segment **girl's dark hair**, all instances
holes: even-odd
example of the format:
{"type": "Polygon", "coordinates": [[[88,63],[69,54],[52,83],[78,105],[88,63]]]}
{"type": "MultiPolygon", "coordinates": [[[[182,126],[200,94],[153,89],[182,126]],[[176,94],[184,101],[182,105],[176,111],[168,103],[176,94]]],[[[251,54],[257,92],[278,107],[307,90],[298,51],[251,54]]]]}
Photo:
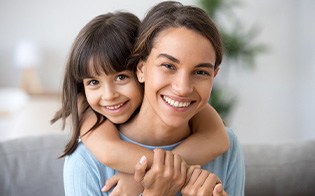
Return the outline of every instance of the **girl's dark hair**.
{"type": "MultiPolygon", "coordinates": [[[[63,155],[60,157],[70,154],[76,149],[80,135],[80,131],[83,115],[87,110],[91,109],[86,99],[83,82],[83,79],[104,73],[110,74],[122,71],[127,69],[127,61],[132,51],[137,34],[140,21],[135,15],[127,12],[116,12],[114,13],[109,13],[97,16],[84,26],[77,36],[72,46],[66,66],[63,84],[62,95],[62,107],[55,115],[51,121],[53,123],[60,119],[63,121],[63,130],[65,127],[66,119],[71,115],[71,137],[65,148],[63,155]]],[[[93,130],[106,120],[104,116],[95,112],[94,112],[97,117],[97,122],[89,131],[93,130]]]]}
{"type": "Polygon", "coordinates": [[[192,6],[183,6],[180,2],[172,1],[165,1],[158,4],[151,9],[147,14],[140,25],[138,38],[134,48],[133,54],[128,64],[128,67],[136,72],[136,66],[140,60],[146,60],[150,53],[154,43],[155,39],[161,31],[169,28],[184,27],[188,29],[192,30],[200,34],[209,40],[213,46],[216,54],[215,69],[222,63],[223,48],[220,34],[215,24],[209,17],[205,11],[200,8],[192,6]]]}

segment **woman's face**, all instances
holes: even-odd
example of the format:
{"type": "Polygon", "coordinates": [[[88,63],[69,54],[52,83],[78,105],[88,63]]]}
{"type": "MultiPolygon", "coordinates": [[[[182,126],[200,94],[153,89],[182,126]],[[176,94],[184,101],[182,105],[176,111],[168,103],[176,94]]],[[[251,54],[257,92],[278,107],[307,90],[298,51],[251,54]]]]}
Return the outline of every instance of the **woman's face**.
{"type": "Polygon", "coordinates": [[[214,70],[215,58],[215,52],[209,40],[194,31],[184,28],[169,28],[159,33],[155,40],[153,47],[146,61],[138,63],[138,69],[137,74],[140,82],[145,82],[145,93],[143,102],[143,106],[153,110],[154,117],[158,117],[165,124],[172,127],[183,125],[183,123],[187,124],[189,120],[207,104],[212,88],[214,78],[218,70],[214,70]]]}
{"type": "Polygon", "coordinates": [[[87,100],[93,110],[103,115],[108,119],[114,123],[123,123],[127,121],[136,109],[142,102],[142,91],[136,78],[132,71],[123,71],[113,74],[106,75],[105,72],[101,74],[92,78],[85,78],[83,81],[87,100]]]}

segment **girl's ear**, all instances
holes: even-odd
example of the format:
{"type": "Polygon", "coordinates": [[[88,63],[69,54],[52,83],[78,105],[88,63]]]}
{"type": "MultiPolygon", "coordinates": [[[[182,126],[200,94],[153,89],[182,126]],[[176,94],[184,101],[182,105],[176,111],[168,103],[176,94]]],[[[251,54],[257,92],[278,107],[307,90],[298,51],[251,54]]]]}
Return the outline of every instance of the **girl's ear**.
{"type": "Polygon", "coordinates": [[[144,62],[142,61],[140,61],[137,66],[137,76],[138,80],[140,83],[144,83],[144,72],[145,74],[144,69],[144,62]]]}

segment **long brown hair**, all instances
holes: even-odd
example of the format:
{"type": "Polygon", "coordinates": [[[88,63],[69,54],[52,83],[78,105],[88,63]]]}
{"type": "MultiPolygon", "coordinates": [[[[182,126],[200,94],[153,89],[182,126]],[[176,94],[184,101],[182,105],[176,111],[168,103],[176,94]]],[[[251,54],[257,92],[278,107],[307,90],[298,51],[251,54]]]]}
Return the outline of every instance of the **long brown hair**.
{"type": "MultiPolygon", "coordinates": [[[[71,116],[71,137],[69,141],[66,145],[62,157],[73,153],[77,146],[80,135],[80,131],[83,115],[87,110],[91,109],[86,99],[83,82],[83,79],[105,72],[106,74],[110,74],[122,71],[127,69],[126,65],[129,57],[132,51],[137,34],[140,21],[135,15],[127,12],[116,12],[114,13],[109,13],[97,16],[84,26],[77,36],[72,46],[66,66],[63,83],[62,96],[62,105],[61,109],[57,111],[50,123],[53,123],[60,119],[62,120],[64,129],[68,117],[71,116]]],[[[90,131],[97,127],[107,119],[104,116],[98,113],[94,112],[97,117],[97,121],[90,131]]]]}

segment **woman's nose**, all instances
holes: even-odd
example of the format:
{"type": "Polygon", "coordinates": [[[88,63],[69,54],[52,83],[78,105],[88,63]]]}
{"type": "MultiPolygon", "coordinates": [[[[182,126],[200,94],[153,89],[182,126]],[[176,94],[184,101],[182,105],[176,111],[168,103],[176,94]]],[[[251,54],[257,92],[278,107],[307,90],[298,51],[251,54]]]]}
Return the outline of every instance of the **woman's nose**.
{"type": "Polygon", "coordinates": [[[185,74],[179,74],[170,80],[172,80],[172,87],[175,92],[178,96],[185,96],[193,92],[192,81],[191,83],[190,77],[185,74]]]}

